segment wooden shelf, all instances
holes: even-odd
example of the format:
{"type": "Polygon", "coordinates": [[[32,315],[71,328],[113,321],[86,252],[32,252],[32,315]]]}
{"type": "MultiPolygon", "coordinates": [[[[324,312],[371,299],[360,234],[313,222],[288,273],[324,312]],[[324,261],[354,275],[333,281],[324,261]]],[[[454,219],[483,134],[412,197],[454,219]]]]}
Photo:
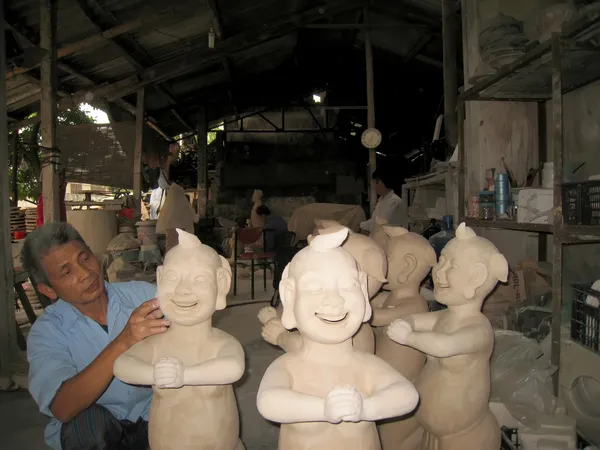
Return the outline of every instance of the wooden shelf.
{"type": "Polygon", "coordinates": [[[462,218],[460,222],[465,222],[470,227],[474,227],[494,229],[500,229],[531,232],[546,233],[552,234],[552,225],[546,224],[517,223],[516,221],[504,220],[483,220],[468,218],[462,218]]]}
{"type": "Polygon", "coordinates": [[[573,225],[563,225],[563,226],[559,235],[562,243],[566,244],[589,243],[600,242],[600,226],[587,226],[583,225],[579,226],[573,225]]]}

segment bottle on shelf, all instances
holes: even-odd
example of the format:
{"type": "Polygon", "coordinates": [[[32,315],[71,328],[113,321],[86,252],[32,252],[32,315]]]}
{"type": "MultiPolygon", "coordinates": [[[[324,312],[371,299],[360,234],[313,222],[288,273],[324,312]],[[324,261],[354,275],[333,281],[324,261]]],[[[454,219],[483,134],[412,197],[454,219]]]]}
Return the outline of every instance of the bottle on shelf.
{"type": "Polygon", "coordinates": [[[449,241],[455,237],[455,231],[453,227],[453,215],[445,215],[442,220],[442,230],[431,237],[429,241],[436,253],[437,258],[439,259],[441,252],[445,246],[449,241]]]}

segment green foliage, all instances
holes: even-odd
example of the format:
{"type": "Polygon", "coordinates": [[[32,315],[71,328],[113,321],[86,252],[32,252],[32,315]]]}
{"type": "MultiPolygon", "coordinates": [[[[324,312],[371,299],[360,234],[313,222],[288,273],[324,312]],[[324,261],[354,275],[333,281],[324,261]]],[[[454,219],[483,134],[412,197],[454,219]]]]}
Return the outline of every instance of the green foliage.
{"type": "MultiPolygon", "coordinates": [[[[41,170],[40,155],[39,146],[41,142],[41,138],[39,134],[40,123],[19,130],[19,146],[20,162],[17,173],[19,196],[19,200],[27,200],[36,202],[41,192],[40,174],[41,170]]],[[[94,119],[78,107],[60,112],[57,118],[57,125],[73,125],[94,123],[94,119]]],[[[9,174],[9,180],[12,180],[13,163],[12,158],[12,147],[9,156],[8,168],[9,174]]],[[[29,117],[37,116],[36,112],[29,117]]]]}

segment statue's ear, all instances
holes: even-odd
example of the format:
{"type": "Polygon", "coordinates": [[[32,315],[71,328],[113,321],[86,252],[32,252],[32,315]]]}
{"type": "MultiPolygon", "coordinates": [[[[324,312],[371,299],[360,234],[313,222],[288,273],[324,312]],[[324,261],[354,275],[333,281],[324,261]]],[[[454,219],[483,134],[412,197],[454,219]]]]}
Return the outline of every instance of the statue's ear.
{"type": "Polygon", "coordinates": [[[163,267],[162,265],[157,267],[156,273],[157,287],[161,282],[161,281],[163,273],[163,267]]]}
{"type": "Polygon", "coordinates": [[[472,264],[469,268],[469,277],[468,281],[464,286],[464,294],[467,299],[472,299],[475,295],[478,289],[486,283],[490,274],[486,265],[482,263],[478,262],[472,264]]]}
{"type": "Polygon", "coordinates": [[[372,312],[371,304],[369,300],[368,283],[368,278],[366,274],[362,270],[359,274],[359,280],[362,293],[365,300],[365,312],[363,322],[366,322],[370,320],[372,312]]]}
{"type": "Polygon", "coordinates": [[[411,275],[413,274],[419,264],[415,255],[411,253],[406,253],[403,258],[405,265],[403,270],[398,274],[397,281],[402,284],[406,284],[411,275]]]}
{"type": "Polygon", "coordinates": [[[491,258],[490,266],[492,274],[501,282],[507,282],[508,280],[509,267],[506,258],[500,253],[494,253],[491,258]]]}
{"type": "Polygon", "coordinates": [[[232,275],[231,267],[228,261],[223,257],[219,255],[221,266],[217,268],[216,274],[218,291],[217,294],[217,299],[215,309],[217,310],[221,310],[225,309],[227,304],[226,299],[231,287],[232,275]]]}
{"type": "Polygon", "coordinates": [[[284,270],[279,286],[279,294],[281,299],[283,310],[281,318],[282,324],[286,329],[291,330],[297,327],[294,311],[294,307],[296,294],[295,283],[294,279],[289,277],[289,264],[284,270]]]}

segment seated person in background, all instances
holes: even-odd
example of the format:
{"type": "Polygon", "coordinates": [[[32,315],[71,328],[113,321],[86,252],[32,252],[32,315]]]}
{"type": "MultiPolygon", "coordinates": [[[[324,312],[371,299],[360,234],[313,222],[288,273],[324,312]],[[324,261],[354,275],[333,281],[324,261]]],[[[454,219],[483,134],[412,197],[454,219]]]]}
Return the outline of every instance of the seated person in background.
{"type": "Polygon", "coordinates": [[[288,231],[288,225],[284,219],[276,215],[271,213],[270,209],[265,205],[262,205],[257,208],[256,212],[262,221],[264,230],[266,230],[265,237],[266,235],[266,251],[274,251],[276,248],[276,241],[278,236],[288,231]]]}
{"type": "Polygon", "coordinates": [[[400,226],[408,229],[408,215],[406,207],[403,201],[389,186],[393,185],[389,174],[383,171],[375,170],[372,175],[371,185],[378,197],[378,201],[374,212],[371,218],[365,221],[360,224],[361,231],[365,234],[371,234],[375,225],[375,218],[386,219],[389,225],[400,226]]]}
{"type": "Polygon", "coordinates": [[[29,363],[29,390],[42,413],[51,419],[45,431],[46,444],[54,450],[98,450],[103,449],[148,450],[148,416],[152,392],[150,387],[130,386],[113,377],[113,364],[118,357],[138,342],[149,336],[166,331],[169,324],[160,311],[154,285],[137,281],[113,284],[104,282],[100,264],[80,235],[71,225],[64,223],[50,223],[42,226],[28,236],[21,253],[22,266],[37,282],[39,291],[55,301],[32,326],[27,343],[27,355],[29,363]]]}

